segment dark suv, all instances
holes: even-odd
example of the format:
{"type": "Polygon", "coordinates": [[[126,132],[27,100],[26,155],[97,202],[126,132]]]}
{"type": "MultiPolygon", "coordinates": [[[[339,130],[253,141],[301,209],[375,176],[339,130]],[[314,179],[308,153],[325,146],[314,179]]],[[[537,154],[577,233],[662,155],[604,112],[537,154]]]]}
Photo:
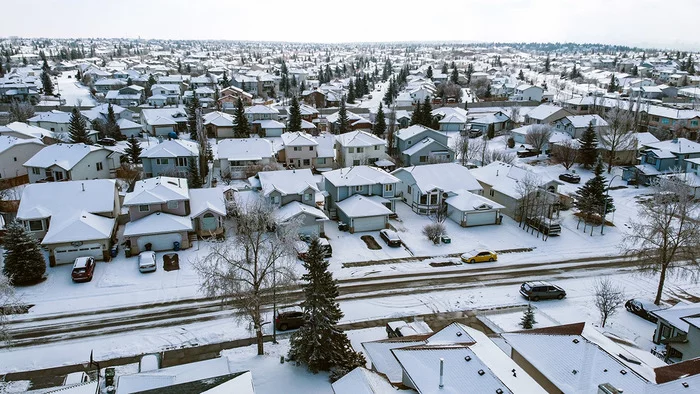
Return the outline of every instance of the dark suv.
{"type": "Polygon", "coordinates": [[[278,314],[275,320],[275,327],[279,330],[284,331],[290,329],[295,329],[300,327],[304,324],[303,313],[300,311],[293,311],[291,312],[283,312],[278,314]]]}
{"type": "Polygon", "coordinates": [[[541,299],[562,299],[566,296],[566,292],[561,287],[542,281],[537,281],[535,282],[526,282],[521,285],[520,294],[527,299],[533,301],[538,301],[541,299]]]}

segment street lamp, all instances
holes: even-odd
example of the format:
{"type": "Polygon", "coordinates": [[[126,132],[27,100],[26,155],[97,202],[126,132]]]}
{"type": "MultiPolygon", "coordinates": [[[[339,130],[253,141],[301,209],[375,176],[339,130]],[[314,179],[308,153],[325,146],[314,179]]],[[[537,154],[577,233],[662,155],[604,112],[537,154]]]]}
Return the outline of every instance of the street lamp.
{"type": "Polygon", "coordinates": [[[615,174],[610,180],[606,189],[606,195],[604,205],[604,210],[601,227],[601,235],[604,235],[604,231],[606,216],[608,208],[609,191],[611,184],[616,177],[621,177],[621,175],[619,174],[615,174]]]}

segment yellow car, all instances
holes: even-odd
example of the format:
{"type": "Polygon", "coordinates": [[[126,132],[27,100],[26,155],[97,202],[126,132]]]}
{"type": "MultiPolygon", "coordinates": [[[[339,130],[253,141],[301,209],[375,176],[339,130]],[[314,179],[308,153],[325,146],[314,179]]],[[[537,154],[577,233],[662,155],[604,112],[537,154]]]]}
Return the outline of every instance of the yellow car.
{"type": "Polygon", "coordinates": [[[473,253],[466,253],[461,256],[461,260],[466,263],[490,262],[497,261],[497,254],[492,251],[482,251],[475,254],[473,253]]]}

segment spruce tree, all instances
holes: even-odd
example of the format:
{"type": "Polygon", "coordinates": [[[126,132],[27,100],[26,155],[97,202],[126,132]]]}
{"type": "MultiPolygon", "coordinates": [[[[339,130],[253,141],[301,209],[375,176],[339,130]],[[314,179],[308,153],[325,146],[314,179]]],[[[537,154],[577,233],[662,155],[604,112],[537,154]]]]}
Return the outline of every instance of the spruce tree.
{"type": "Polygon", "coordinates": [[[354,104],[355,100],[355,88],[352,79],[350,79],[349,84],[348,91],[347,102],[351,104],[354,104]]]}
{"type": "Polygon", "coordinates": [[[349,120],[345,104],[345,98],[341,99],[340,107],[338,113],[338,134],[343,134],[350,131],[349,127],[349,120]]]}
{"type": "Polygon", "coordinates": [[[448,72],[448,70],[447,63],[444,63],[442,67],[441,72],[443,74],[447,74],[448,72]]]}
{"type": "Polygon", "coordinates": [[[117,123],[116,118],[113,108],[111,104],[108,104],[108,108],[107,121],[104,128],[104,132],[107,137],[113,138],[119,140],[121,139],[121,134],[120,129],[117,123]]]}
{"type": "Polygon", "coordinates": [[[433,71],[432,66],[429,66],[426,72],[426,76],[427,78],[432,79],[433,75],[433,71]]]}
{"type": "Polygon", "coordinates": [[[414,110],[411,117],[410,121],[410,125],[414,125],[422,123],[421,122],[421,118],[422,112],[420,102],[417,102],[414,110]]]}
{"type": "Polygon", "coordinates": [[[198,112],[201,106],[199,100],[196,95],[194,88],[190,91],[192,92],[192,97],[189,101],[186,107],[186,110],[188,118],[187,122],[190,139],[196,141],[198,137],[197,120],[198,112]]]}
{"type": "Polygon", "coordinates": [[[594,169],[594,177],[589,180],[576,191],[575,207],[579,210],[583,217],[587,221],[594,216],[600,215],[602,217],[604,213],[613,210],[614,206],[612,197],[606,195],[607,193],[606,179],[603,175],[604,171],[603,161],[599,156],[596,161],[596,165],[594,169]]]}
{"type": "Polygon", "coordinates": [[[299,102],[296,96],[293,96],[291,104],[289,108],[288,131],[293,132],[301,131],[301,126],[302,122],[299,102]]]}
{"type": "Polygon", "coordinates": [[[139,141],[133,135],[127,139],[127,146],[124,151],[128,158],[131,163],[136,164],[140,162],[140,158],[139,157],[143,150],[140,145],[139,141]]]}
{"type": "Polygon", "coordinates": [[[289,358],[304,363],[311,372],[325,371],[332,370],[331,380],[337,378],[357,367],[365,364],[365,359],[362,354],[354,351],[346,334],[335,325],[344,316],[336,300],[339,294],[337,282],[333,278],[332,273],[328,270],[329,262],[324,259],[321,245],[317,239],[313,239],[311,243],[303,265],[307,271],[301,278],[303,282],[302,286],[305,297],[301,304],[304,316],[304,325],[291,336],[289,358]]]}
{"type": "Polygon", "coordinates": [[[519,72],[518,77],[519,80],[524,81],[525,79],[524,74],[522,70],[522,68],[519,72]]]}
{"type": "Polygon", "coordinates": [[[90,144],[91,142],[89,138],[87,126],[85,119],[79,111],[77,107],[73,107],[69,123],[69,136],[71,143],[81,143],[90,144]]]}
{"type": "Polygon", "coordinates": [[[48,71],[44,70],[41,74],[41,79],[44,95],[53,95],[53,83],[51,79],[51,77],[48,71]]]}
{"type": "Polygon", "coordinates": [[[197,157],[193,156],[188,158],[188,184],[189,188],[193,188],[195,189],[200,188],[204,185],[202,179],[197,163],[197,157]]]}
{"type": "Polygon", "coordinates": [[[419,123],[426,127],[431,127],[432,121],[432,107],[429,96],[427,95],[421,108],[420,121],[419,123]]]}
{"type": "Polygon", "coordinates": [[[380,102],[375,120],[375,124],[373,126],[373,132],[377,137],[383,138],[385,132],[387,127],[386,123],[385,116],[382,105],[380,102]]]}
{"type": "Polygon", "coordinates": [[[551,70],[550,57],[548,53],[547,55],[544,66],[544,71],[548,73],[551,70]]]}
{"type": "Polygon", "coordinates": [[[536,324],[537,323],[535,319],[534,311],[532,308],[530,303],[528,303],[528,308],[524,311],[523,316],[521,319],[520,326],[524,328],[525,329],[532,329],[535,323],[536,324]]]}
{"type": "Polygon", "coordinates": [[[585,167],[583,168],[589,169],[595,164],[597,155],[597,138],[596,133],[591,122],[582,135],[580,140],[579,155],[579,163],[585,167]]]}
{"type": "Polygon", "coordinates": [[[3,274],[9,278],[10,282],[14,285],[23,285],[36,283],[44,276],[46,269],[46,263],[38,241],[30,235],[21,223],[14,221],[8,225],[3,239],[3,243],[5,248],[3,274]]]}
{"type": "Polygon", "coordinates": [[[243,102],[239,96],[237,101],[236,106],[234,113],[234,138],[250,138],[250,127],[247,118],[245,114],[245,108],[243,102]]]}
{"type": "Polygon", "coordinates": [[[222,87],[225,88],[230,86],[230,80],[227,75],[227,73],[228,72],[224,71],[221,81],[221,83],[220,81],[222,87]]]}
{"type": "Polygon", "coordinates": [[[459,84],[459,74],[456,68],[453,68],[452,71],[451,77],[450,79],[453,84],[459,84]]]}

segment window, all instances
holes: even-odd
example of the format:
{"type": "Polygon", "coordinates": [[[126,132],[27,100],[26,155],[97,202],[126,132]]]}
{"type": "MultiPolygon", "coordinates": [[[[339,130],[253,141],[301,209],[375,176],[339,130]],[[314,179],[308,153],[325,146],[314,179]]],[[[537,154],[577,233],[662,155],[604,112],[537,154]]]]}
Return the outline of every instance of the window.
{"type": "Polygon", "coordinates": [[[148,205],[139,205],[139,212],[148,212],[150,209],[148,205]]]}
{"type": "Polygon", "coordinates": [[[412,142],[410,139],[408,142],[408,145],[411,145],[412,143],[412,142]]]}
{"type": "Polygon", "coordinates": [[[314,149],[313,145],[312,147],[311,145],[309,148],[309,151],[313,151],[314,149]]]}
{"type": "Polygon", "coordinates": [[[354,147],[350,147],[349,149],[348,147],[348,152],[350,153],[354,153],[354,147]]]}
{"type": "Polygon", "coordinates": [[[177,209],[179,205],[179,202],[177,201],[168,201],[167,204],[167,208],[170,209],[177,209]]]}
{"type": "Polygon", "coordinates": [[[41,173],[41,169],[37,167],[33,167],[32,169],[32,173],[36,175],[40,175],[41,173]]]}
{"type": "Polygon", "coordinates": [[[310,159],[304,159],[303,161],[303,165],[307,166],[310,165],[310,159]]]}
{"type": "Polygon", "coordinates": [[[280,202],[280,197],[278,196],[273,196],[272,199],[271,198],[273,204],[279,204],[280,202]]]}
{"type": "Polygon", "coordinates": [[[691,122],[691,126],[693,126],[697,127],[698,125],[698,120],[692,120],[691,122]]]}
{"type": "Polygon", "coordinates": [[[489,195],[493,197],[495,194],[494,190],[492,189],[490,190],[489,191],[489,195]]]}
{"type": "Polygon", "coordinates": [[[165,158],[157,158],[156,160],[156,164],[159,165],[168,165],[169,161],[169,159],[165,158]]]}
{"type": "Polygon", "coordinates": [[[318,158],[317,161],[318,164],[326,164],[326,158],[318,158]]]}
{"type": "Polygon", "coordinates": [[[356,192],[361,192],[363,188],[363,186],[359,185],[360,186],[355,186],[354,189],[356,192]]]}
{"type": "Polygon", "coordinates": [[[662,118],[661,123],[664,124],[669,124],[670,122],[671,121],[667,118],[662,118]]]}
{"type": "Polygon", "coordinates": [[[411,194],[412,191],[411,186],[407,186],[407,194],[411,194]]]}
{"type": "Polygon", "coordinates": [[[96,170],[98,171],[102,171],[103,169],[103,163],[99,162],[97,163],[96,164],[96,170]]]}
{"type": "Polygon", "coordinates": [[[43,224],[42,220],[30,220],[29,223],[29,230],[32,231],[42,231],[43,229],[43,224]]]}
{"type": "Polygon", "coordinates": [[[438,196],[437,194],[431,194],[430,199],[430,204],[433,205],[437,204],[438,196]]]}
{"type": "Polygon", "coordinates": [[[304,201],[310,201],[311,199],[311,194],[309,193],[305,193],[303,197],[304,201]]]}
{"type": "Polygon", "coordinates": [[[419,158],[419,162],[423,163],[427,162],[428,156],[420,156],[419,158]]]}
{"type": "Polygon", "coordinates": [[[362,153],[364,152],[364,148],[362,147],[358,147],[357,149],[357,153],[362,153]]]}
{"type": "Polygon", "coordinates": [[[420,196],[420,204],[427,204],[427,195],[424,194],[420,196]]]}
{"type": "Polygon", "coordinates": [[[177,166],[184,167],[188,166],[188,159],[185,157],[180,157],[176,158],[177,162],[177,166]]]}
{"type": "Polygon", "coordinates": [[[351,165],[355,166],[359,166],[360,164],[360,160],[353,160],[353,164],[351,165]]]}
{"type": "Polygon", "coordinates": [[[385,192],[392,192],[393,190],[393,184],[386,184],[384,187],[385,192]]]}
{"type": "Polygon", "coordinates": [[[62,172],[54,172],[54,179],[57,181],[63,180],[64,177],[62,172]]]}
{"type": "Polygon", "coordinates": [[[380,145],[376,145],[375,147],[374,145],[374,150],[379,150],[380,149],[380,145]]]}
{"type": "Polygon", "coordinates": [[[17,161],[17,157],[14,157],[13,160],[15,163],[17,161]]]}
{"type": "Polygon", "coordinates": [[[295,147],[297,146],[293,147],[293,151],[300,151],[301,149],[301,147],[295,147]]]}

